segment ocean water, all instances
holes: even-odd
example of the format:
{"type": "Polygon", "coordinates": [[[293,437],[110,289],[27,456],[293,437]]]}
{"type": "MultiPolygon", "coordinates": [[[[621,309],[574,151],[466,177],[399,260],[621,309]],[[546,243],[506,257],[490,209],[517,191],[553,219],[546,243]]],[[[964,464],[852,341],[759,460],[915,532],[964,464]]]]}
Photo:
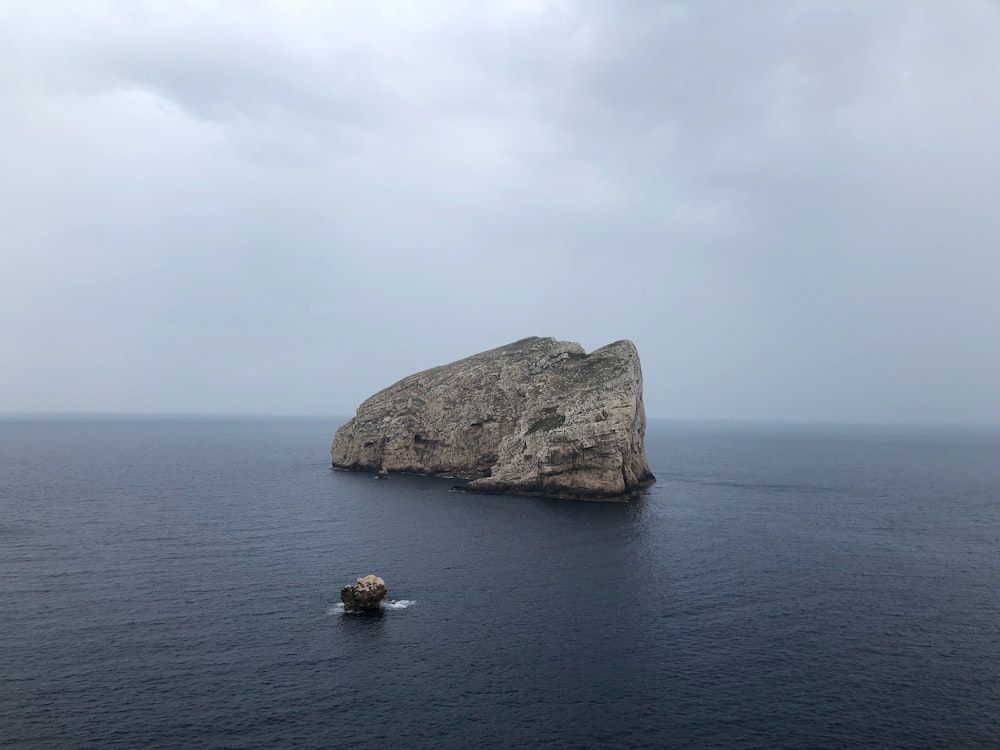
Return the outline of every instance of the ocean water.
{"type": "Polygon", "coordinates": [[[451,481],[403,476],[381,479],[331,470],[327,449],[338,421],[326,419],[7,419],[0,421],[0,743],[3,748],[722,748],[1000,748],[1000,436],[996,432],[693,424],[651,421],[646,446],[658,482],[645,496],[621,505],[450,493],[451,481]],[[338,606],[338,588],[369,572],[386,578],[393,601],[380,615],[346,615],[338,606]]]}

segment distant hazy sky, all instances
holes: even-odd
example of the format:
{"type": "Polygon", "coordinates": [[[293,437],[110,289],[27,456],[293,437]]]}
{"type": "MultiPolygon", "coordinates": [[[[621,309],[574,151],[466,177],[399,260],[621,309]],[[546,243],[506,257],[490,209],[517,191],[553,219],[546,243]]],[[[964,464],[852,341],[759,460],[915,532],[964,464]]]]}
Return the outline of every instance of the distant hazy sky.
{"type": "Polygon", "coordinates": [[[616,2],[520,0],[427,2],[1,0],[0,28],[0,412],[128,412],[348,414],[365,396],[407,374],[534,334],[578,341],[589,350],[624,337],[636,341],[642,360],[651,417],[1000,423],[1000,4],[989,0],[883,0],[616,2]]]}

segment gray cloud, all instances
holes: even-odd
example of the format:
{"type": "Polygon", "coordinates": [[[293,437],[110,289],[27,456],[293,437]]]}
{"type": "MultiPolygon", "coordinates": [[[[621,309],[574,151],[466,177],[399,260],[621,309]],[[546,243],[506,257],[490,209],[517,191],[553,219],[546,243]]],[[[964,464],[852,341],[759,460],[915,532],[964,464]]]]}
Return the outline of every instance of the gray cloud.
{"type": "Polygon", "coordinates": [[[950,422],[1000,422],[1000,302],[999,133],[1000,12],[994,3],[885,2],[663,3],[277,3],[8,3],[0,13],[0,265],[0,334],[9,362],[0,375],[0,411],[107,411],[348,413],[369,393],[412,371],[532,334],[580,340],[589,349],[626,336],[640,346],[652,416],[950,422]]]}

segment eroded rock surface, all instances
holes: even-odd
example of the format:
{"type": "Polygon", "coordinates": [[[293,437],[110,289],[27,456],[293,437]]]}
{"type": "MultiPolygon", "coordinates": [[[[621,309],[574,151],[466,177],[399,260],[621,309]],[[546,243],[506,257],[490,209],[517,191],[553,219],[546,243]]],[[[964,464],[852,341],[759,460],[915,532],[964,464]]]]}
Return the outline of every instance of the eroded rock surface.
{"type": "Polygon", "coordinates": [[[645,414],[642,398],[642,376],[638,353],[630,340],[619,341],[587,354],[579,344],[532,337],[410,376],[372,396],[360,406],[355,417],[337,431],[331,450],[334,467],[380,472],[409,472],[470,479],[466,491],[582,498],[624,498],[654,481],[644,451],[645,414]]]}
{"type": "Polygon", "coordinates": [[[387,595],[387,588],[383,579],[374,575],[368,575],[357,579],[357,584],[344,587],[341,591],[341,600],[344,605],[345,611],[361,611],[378,609],[382,599],[387,595]]]}

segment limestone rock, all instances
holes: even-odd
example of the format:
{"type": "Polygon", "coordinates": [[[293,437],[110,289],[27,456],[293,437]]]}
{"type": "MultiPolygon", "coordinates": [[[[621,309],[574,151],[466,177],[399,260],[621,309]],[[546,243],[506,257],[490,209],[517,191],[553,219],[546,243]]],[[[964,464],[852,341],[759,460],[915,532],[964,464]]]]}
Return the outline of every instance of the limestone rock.
{"type": "Polygon", "coordinates": [[[387,594],[387,588],[383,579],[374,575],[368,575],[357,579],[357,584],[344,587],[340,595],[346,611],[362,611],[379,609],[381,601],[387,594]]]}
{"type": "Polygon", "coordinates": [[[532,337],[410,376],[370,397],[360,406],[355,417],[337,431],[330,451],[334,467],[381,472],[408,472],[469,479],[466,491],[600,499],[625,498],[654,481],[644,451],[645,414],[642,398],[642,376],[638,354],[631,340],[618,341],[587,354],[579,344],[532,337]]]}

